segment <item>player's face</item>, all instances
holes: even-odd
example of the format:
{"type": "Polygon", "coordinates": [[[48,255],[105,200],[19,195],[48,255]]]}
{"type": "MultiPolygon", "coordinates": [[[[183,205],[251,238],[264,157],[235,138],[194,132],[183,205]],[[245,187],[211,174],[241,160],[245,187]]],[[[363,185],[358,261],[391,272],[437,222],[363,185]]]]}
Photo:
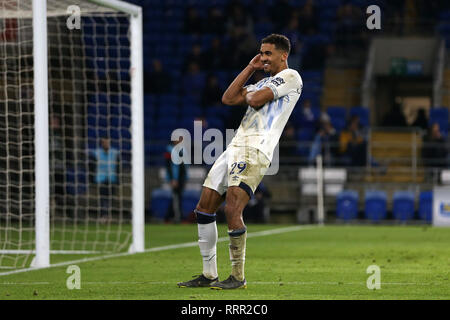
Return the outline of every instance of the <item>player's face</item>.
{"type": "Polygon", "coordinates": [[[261,60],[263,64],[263,68],[264,72],[272,74],[276,74],[280,68],[282,64],[286,61],[287,55],[286,53],[282,51],[277,49],[274,44],[267,43],[263,43],[260,48],[261,60]]]}

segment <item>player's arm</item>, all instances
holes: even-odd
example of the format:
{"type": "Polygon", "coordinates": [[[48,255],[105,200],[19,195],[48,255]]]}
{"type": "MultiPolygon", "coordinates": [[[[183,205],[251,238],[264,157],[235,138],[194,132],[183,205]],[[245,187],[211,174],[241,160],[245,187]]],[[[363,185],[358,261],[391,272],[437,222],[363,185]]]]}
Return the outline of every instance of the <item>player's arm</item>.
{"type": "Polygon", "coordinates": [[[222,103],[226,105],[247,105],[246,96],[248,92],[244,85],[253,74],[257,70],[262,69],[263,66],[260,60],[260,53],[251,60],[248,66],[244,68],[242,72],[237,76],[224,93],[222,97],[222,103]]]}
{"type": "Polygon", "coordinates": [[[266,87],[265,87],[260,90],[252,92],[247,93],[245,97],[246,101],[247,104],[253,108],[254,108],[258,109],[259,107],[263,106],[268,102],[273,100],[274,96],[273,92],[270,88],[266,87]]]}
{"type": "MultiPolygon", "coordinates": [[[[289,69],[285,69],[279,73],[270,81],[264,84],[261,91],[269,91],[273,94],[269,96],[269,93],[264,94],[261,92],[262,97],[260,97],[260,100],[266,99],[264,103],[273,99],[279,99],[287,95],[292,92],[297,92],[295,93],[301,94],[303,86],[301,79],[297,73],[289,69]]],[[[260,103],[262,101],[257,101],[260,103]]]]}

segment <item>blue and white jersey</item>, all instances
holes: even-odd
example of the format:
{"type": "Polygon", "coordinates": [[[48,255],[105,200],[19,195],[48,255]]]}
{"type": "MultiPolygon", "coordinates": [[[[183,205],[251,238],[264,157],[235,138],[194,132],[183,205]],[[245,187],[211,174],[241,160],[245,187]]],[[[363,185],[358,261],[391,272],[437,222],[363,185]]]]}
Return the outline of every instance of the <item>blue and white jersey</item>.
{"type": "Polygon", "coordinates": [[[289,68],[283,70],[274,76],[265,78],[261,80],[257,83],[246,87],[248,92],[258,91],[265,87],[271,88],[275,98],[257,110],[249,106],[245,115],[243,118],[235,136],[229,145],[252,147],[258,149],[271,161],[273,156],[273,151],[278,143],[284,128],[301,94],[303,85],[301,77],[297,71],[289,68]]]}

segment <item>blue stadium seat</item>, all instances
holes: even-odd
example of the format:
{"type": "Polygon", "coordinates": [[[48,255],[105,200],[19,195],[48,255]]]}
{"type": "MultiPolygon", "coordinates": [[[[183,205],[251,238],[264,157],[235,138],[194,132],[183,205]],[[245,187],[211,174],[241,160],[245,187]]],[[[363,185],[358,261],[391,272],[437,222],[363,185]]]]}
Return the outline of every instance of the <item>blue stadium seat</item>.
{"type": "Polygon", "coordinates": [[[444,21],[450,21],[450,10],[446,10],[442,12],[439,15],[439,20],[444,21]]]}
{"type": "Polygon", "coordinates": [[[259,22],[254,25],[254,32],[257,34],[270,34],[273,29],[273,26],[271,22],[259,22]]]}
{"type": "Polygon", "coordinates": [[[446,37],[450,35],[450,23],[446,22],[442,22],[444,23],[440,23],[437,27],[438,32],[443,36],[446,37]]]}
{"type": "Polygon", "coordinates": [[[170,115],[163,115],[158,118],[158,127],[161,129],[172,129],[176,127],[177,121],[175,117],[171,117],[170,115]]]}
{"type": "Polygon", "coordinates": [[[322,82],[323,78],[323,74],[322,70],[306,70],[301,73],[302,80],[305,81],[311,81],[322,82]]]}
{"type": "Polygon", "coordinates": [[[151,198],[151,202],[150,206],[152,214],[154,217],[162,219],[164,218],[167,212],[170,205],[171,205],[172,197],[171,191],[162,189],[156,189],[152,191],[151,198]]]}
{"type": "Polygon", "coordinates": [[[324,34],[317,34],[315,35],[310,35],[303,37],[303,41],[304,45],[308,47],[313,45],[320,44],[326,44],[330,42],[331,41],[328,35],[324,34]]]}
{"type": "MultiPolygon", "coordinates": [[[[119,120],[119,127],[124,128],[130,128],[131,126],[131,118],[129,117],[122,117],[118,118],[119,120]]],[[[115,117],[111,117],[111,119],[113,118],[115,117]]]]}
{"type": "Polygon", "coordinates": [[[160,105],[178,105],[179,103],[179,99],[178,95],[174,94],[162,94],[158,96],[158,100],[160,105]]]}
{"type": "Polygon", "coordinates": [[[337,196],[336,209],[336,213],[338,218],[348,221],[356,218],[358,214],[358,195],[357,191],[351,190],[345,190],[340,192],[337,196]]]}
{"type": "Polygon", "coordinates": [[[66,172],[66,192],[69,194],[73,195],[82,194],[86,193],[87,189],[87,175],[85,170],[81,168],[68,168],[66,172]]]}
{"type": "Polygon", "coordinates": [[[312,92],[305,90],[307,91],[302,92],[302,95],[301,95],[299,100],[297,106],[301,106],[302,103],[306,100],[310,100],[311,103],[313,107],[315,107],[319,108],[320,106],[320,95],[316,92],[312,92]]]}
{"type": "Polygon", "coordinates": [[[299,143],[299,145],[297,149],[297,154],[300,156],[304,157],[308,157],[310,152],[312,140],[314,139],[315,132],[313,128],[311,128],[306,127],[298,130],[297,134],[297,138],[299,143]]]}
{"type": "Polygon", "coordinates": [[[176,105],[172,105],[168,104],[170,105],[161,105],[158,110],[159,112],[159,117],[162,118],[172,118],[177,117],[180,111],[180,108],[176,105]]]}
{"type": "Polygon", "coordinates": [[[343,0],[318,0],[320,1],[316,1],[316,3],[318,7],[323,9],[328,8],[335,9],[341,5],[342,1],[343,0]]]}
{"type": "Polygon", "coordinates": [[[195,106],[186,107],[182,107],[180,111],[181,111],[180,115],[182,119],[185,118],[198,117],[202,116],[203,111],[201,107],[194,105],[195,106]]]}
{"type": "Polygon", "coordinates": [[[131,141],[132,138],[131,133],[129,128],[121,128],[120,131],[121,139],[125,139],[131,141]]]}
{"type": "Polygon", "coordinates": [[[409,191],[395,191],[393,197],[393,214],[394,218],[400,221],[404,222],[410,220],[414,217],[414,193],[409,191]]]}
{"type": "Polygon", "coordinates": [[[321,83],[316,81],[306,81],[302,84],[304,85],[304,89],[309,91],[318,95],[321,95],[323,87],[321,83]]]}
{"type": "Polygon", "coordinates": [[[325,12],[320,12],[320,16],[321,18],[319,26],[320,33],[330,34],[334,32],[336,27],[336,23],[332,20],[336,15],[335,11],[323,11],[325,12]]]}
{"type": "MultiPolygon", "coordinates": [[[[120,130],[118,129],[117,129],[119,121],[116,122],[115,120],[111,119],[111,128],[109,128],[109,137],[113,140],[120,140],[121,136],[120,134],[120,130]]],[[[117,117],[116,119],[118,119],[117,117]]]]}
{"type": "Polygon", "coordinates": [[[350,116],[356,115],[359,117],[361,126],[366,127],[370,126],[369,125],[369,109],[364,107],[359,106],[355,106],[350,109],[350,116]]]}
{"type": "Polygon", "coordinates": [[[419,217],[427,222],[431,222],[432,221],[433,211],[433,195],[432,191],[422,191],[419,196],[419,206],[418,211],[419,217]]]}
{"type": "Polygon", "coordinates": [[[194,128],[194,123],[195,117],[192,117],[188,116],[190,117],[181,118],[177,123],[179,127],[188,130],[193,136],[194,128]]]}
{"type": "Polygon", "coordinates": [[[339,106],[330,106],[327,108],[327,112],[330,117],[344,118],[344,120],[347,116],[347,110],[345,107],[339,106]]]}
{"type": "Polygon", "coordinates": [[[182,214],[183,218],[187,218],[195,208],[200,198],[200,196],[201,192],[197,190],[186,190],[183,192],[182,199],[182,214]]]}
{"type": "Polygon", "coordinates": [[[365,194],[365,217],[373,221],[379,221],[386,218],[387,214],[387,197],[386,192],[382,191],[367,191],[365,194]]]}
{"type": "Polygon", "coordinates": [[[437,123],[439,124],[441,133],[445,136],[447,136],[449,127],[449,111],[447,108],[443,107],[438,107],[440,108],[432,108],[430,109],[429,120],[429,125],[432,125],[433,123],[437,123]]]}
{"type": "Polygon", "coordinates": [[[300,141],[311,141],[313,140],[315,135],[315,131],[314,128],[307,127],[303,127],[299,129],[297,133],[297,139],[300,141]]]}
{"type": "Polygon", "coordinates": [[[207,117],[219,117],[223,119],[227,117],[231,109],[230,107],[221,105],[217,105],[215,106],[206,106],[205,109],[205,113],[207,117]]]}
{"type": "Polygon", "coordinates": [[[222,119],[218,117],[208,117],[206,120],[208,124],[208,128],[213,128],[218,129],[222,131],[224,130],[224,123],[222,119]]]}
{"type": "Polygon", "coordinates": [[[109,112],[110,116],[119,116],[117,117],[121,116],[120,113],[120,107],[116,106],[110,106],[109,108],[109,112]]]}
{"type": "Polygon", "coordinates": [[[347,110],[345,107],[337,106],[331,106],[329,107],[328,107],[326,113],[330,116],[330,120],[334,128],[339,132],[345,129],[347,118],[347,110]]]}

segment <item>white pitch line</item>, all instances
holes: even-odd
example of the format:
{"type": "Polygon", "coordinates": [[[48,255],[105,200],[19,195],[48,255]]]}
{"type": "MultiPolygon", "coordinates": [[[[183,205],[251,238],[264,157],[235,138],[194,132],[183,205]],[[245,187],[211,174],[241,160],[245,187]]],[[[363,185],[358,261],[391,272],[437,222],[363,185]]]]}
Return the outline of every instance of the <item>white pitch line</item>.
{"type": "MultiPolygon", "coordinates": [[[[329,282],[313,281],[289,281],[285,282],[281,281],[280,282],[262,281],[249,281],[249,285],[292,285],[296,286],[303,285],[352,285],[365,286],[366,282],[336,282],[327,281],[329,282]]],[[[176,282],[162,281],[128,281],[96,282],[92,282],[84,281],[82,285],[175,285],[176,282]]],[[[397,282],[382,282],[381,285],[408,286],[416,285],[417,286],[445,285],[447,285],[446,283],[436,282],[425,283],[397,282]]],[[[5,285],[11,285],[18,286],[22,285],[26,286],[31,285],[53,285],[49,282],[0,282],[0,286],[5,285]]]]}
{"type": "MultiPolygon", "coordinates": [[[[285,282],[281,281],[275,282],[277,281],[249,281],[248,284],[263,285],[361,285],[366,286],[366,281],[358,282],[346,282],[330,281],[326,282],[314,281],[289,281],[285,282]]],[[[118,285],[122,284],[127,285],[133,284],[152,285],[166,285],[175,284],[175,282],[163,281],[149,281],[147,282],[143,281],[135,282],[83,282],[83,284],[100,285],[98,284],[118,285]]],[[[435,282],[425,283],[413,283],[407,282],[403,283],[399,282],[381,282],[381,285],[419,285],[423,286],[432,285],[441,285],[446,283],[435,282]]]]}
{"type": "MultiPolygon", "coordinates": [[[[132,255],[137,253],[123,252],[96,257],[86,258],[64,262],[53,264],[47,267],[37,267],[20,269],[6,272],[0,273],[0,276],[4,276],[14,274],[58,267],[89,262],[114,258],[132,255]]],[[[301,226],[294,226],[274,229],[250,233],[247,236],[248,238],[278,234],[296,231],[301,230],[305,230],[317,228],[322,226],[316,225],[303,225],[301,226]]],[[[146,249],[143,253],[155,252],[160,251],[183,248],[198,246],[198,242],[196,241],[194,242],[190,242],[158,247],[146,249]]],[[[221,242],[229,240],[229,237],[223,237],[218,239],[218,242],[221,242]]]]}

